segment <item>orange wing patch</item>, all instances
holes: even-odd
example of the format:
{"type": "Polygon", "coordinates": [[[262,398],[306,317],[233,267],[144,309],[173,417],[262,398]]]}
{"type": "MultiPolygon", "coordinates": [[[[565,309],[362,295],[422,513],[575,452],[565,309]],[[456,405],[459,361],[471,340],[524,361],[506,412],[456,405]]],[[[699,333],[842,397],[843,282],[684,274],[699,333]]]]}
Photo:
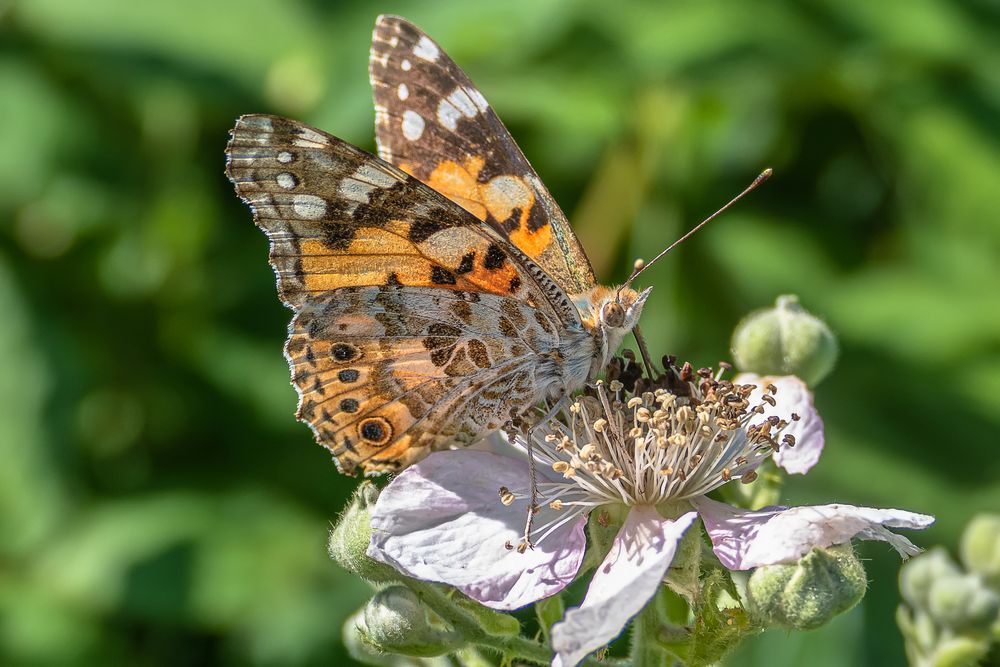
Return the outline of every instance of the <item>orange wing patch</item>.
{"type": "Polygon", "coordinates": [[[498,175],[481,183],[480,178],[485,162],[482,157],[474,156],[467,159],[462,165],[448,159],[438,164],[425,180],[429,186],[458,204],[481,220],[488,222],[510,238],[511,242],[532,258],[540,256],[552,243],[551,225],[547,222],[531,222],[537,205],[535,191],[523,178],[512,175],[498,175]]]}

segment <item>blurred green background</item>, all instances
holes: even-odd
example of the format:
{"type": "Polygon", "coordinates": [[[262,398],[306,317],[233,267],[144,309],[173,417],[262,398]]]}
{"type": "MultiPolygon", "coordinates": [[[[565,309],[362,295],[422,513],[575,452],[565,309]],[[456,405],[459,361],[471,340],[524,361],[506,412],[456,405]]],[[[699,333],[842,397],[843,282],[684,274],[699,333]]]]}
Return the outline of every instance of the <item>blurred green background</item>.
{"type": "MultiPolygon", "coordinates": [[[[787,503],[838,501],[929,512],[940,521],[915,541],[952,545],[974,511],[1000,508],[1000,10],[993,0],[930,0],[684,3],[526,0],[485,3],[263,1],[0,0],[0,617],[0,662],[7,664],[351,664],[339,642],[342,620],[365,600],[365,588],[326,559],[325,533],[357,481],[337,475],[329,456],[292,417],[295,399],[281,351],[288,314],[276,299],[266,242],[222,175],[227,131],[240,113],[265,112],[294,116],[372,150],[373,116],[366,71],[370,31],[377,12],[402,13],[431,33],[476,80],[574,222],[603,280],[623,279],[635,255],[650,255],[739,191],[766,165],[776,169],[772,181],[643,277],[655,288],[642,324],[654,350],[709,365],[725,355],[730,331],[742,315],[789,291],[834,327],[842,343],[842,362],[816,395],[828,427],[827,453],[814,472],[787,485],[787,503]]],[[[883,545],[868,546],[871,593],[860,607],[815,634],[773,632],[750,643],[730,663],[741,665],[886,665],[904,661],[895,621],[897,557],[883,545]]]]}

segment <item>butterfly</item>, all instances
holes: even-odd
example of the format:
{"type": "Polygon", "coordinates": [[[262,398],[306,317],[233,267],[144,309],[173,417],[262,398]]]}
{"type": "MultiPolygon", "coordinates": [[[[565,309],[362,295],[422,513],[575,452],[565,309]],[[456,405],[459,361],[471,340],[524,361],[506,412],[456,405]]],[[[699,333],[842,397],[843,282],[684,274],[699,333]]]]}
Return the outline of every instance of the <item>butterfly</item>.
{"type": "Polygon", "coordinates": [[[649,292],[597,285],[591,264],[567,220],[487,101],[466,75],[429,36],[401,17],[379,16],[374,29],[369,71],[374,94],[379,159],[318,129],[278,116],[250,115],[239,117],[226,150],[228,178],[270,240],[270,257],[282,301],[294,312],[284,350],[299,397],[297,417],[310,425],[318,442],[331,450],[342,473],[398,471],[436,450],[468,444],[524,415],[543,400],[564,398],[596,377],[637,322],[649,292]]]}

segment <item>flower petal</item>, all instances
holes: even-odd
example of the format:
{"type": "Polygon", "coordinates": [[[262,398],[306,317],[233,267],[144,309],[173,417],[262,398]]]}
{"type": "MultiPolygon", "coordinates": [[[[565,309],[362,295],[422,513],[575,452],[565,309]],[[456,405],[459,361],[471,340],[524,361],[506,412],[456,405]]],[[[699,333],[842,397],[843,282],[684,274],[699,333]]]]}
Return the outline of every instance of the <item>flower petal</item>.
{"type": "MultiPolygon", "coordinates": [[[[403,471],[382,491],[370,519],[373,533],[368,555],[414,578],[452,585],[490,608],[505,610],[516,609],[560,591],[576,576],[585,550],[585,514],[565,523],[523,554],[505,547],[508,542],[517,544],[523,535],[527,506],[529,472],[527,462],[482,451],[458,450],[435,453],[403,471]],[[511,506],[503,506],[497,494],[502,485],[519,497],[511,506]]],[[[544,506],[534,518],[538,526],[566,515],[544,506]]]]}
{"type": "Polygon", "coordinates": [[[775,415],[789,422],[788,427],[782,433],[792,435],[795,439],[795,445],[790,447],[783,446],[773,456],[775,463],[791,474],[804,474],[818,462],[824,445],[823,423],[813,404],[813,396],[804,382],[796,376],[761,376],[750,373],[740,373],[732,381],[738,384],[754,384],[758,387],[749,398],[751,404],[760,404],[764,386],[772,383],[778,390],[774,397],[776,405],[772,407],[764,404],[767,409],[763,416],[775,415]],[[800,421],[792,421],[790,416],[794,413],[800,416],[800,421]]]}
{"type": "Polygon", "coordinates": [[[690,512],[674,520],[663,519],[654,507],[640,505],[632,508],[612,545],[610,552],[598,568],[581,606],[567,612],[564,620],[552,627],[552,646],[557,653],[552,667],[569,667],[578,663],[589,653],[601,647],[619,635],[629,620],[640,611],[655,593],[673,559],[680,539],[696,518],[696,512],[690,512]]]}
{"type": "Polygon", "coordinates": [[[787,508],[775,507],[754,511],[740,509],[703,497],[691,501],[701,515],[712,542],[714,551],[724,566],[733,570],[745,570],[760,566],[797,560],[816,547],[824,547],[848,542],[853,538],[887,541],[904,559],[923,551],[905,538],[890,531],[885,527],[921,529],[933,523],[934,517],[900,510],[868,508],[839,504],[787,508]]]}

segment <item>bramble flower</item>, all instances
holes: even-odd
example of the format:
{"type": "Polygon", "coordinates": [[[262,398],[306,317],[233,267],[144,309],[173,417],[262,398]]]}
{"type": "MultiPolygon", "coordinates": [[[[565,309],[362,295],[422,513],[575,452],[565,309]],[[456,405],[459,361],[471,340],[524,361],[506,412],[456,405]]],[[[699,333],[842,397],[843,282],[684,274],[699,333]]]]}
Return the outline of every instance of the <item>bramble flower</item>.
{"type": "MultiPolygon", "coordinates": [[[[530,444],[538,467],[538,500],[530,548],[520,540],[530,500],[530,466],[521,456],[471,450],[438,452],[400,474],[382,493],[372,514],[370,555],[412,577],[449,584],[490,608],[512,610],[559,592],[577,576],[586,548],[584,528],[590,513],[600,507],[599,522],[610,513],[624,514],[624,521],[591,582],[583,603],[552,628],[553,666],[571,666],[616,637],[655,594],[675,556],[685,531],[701,516],[720,562],[729,569],[738,570],[797,560],[814,548],[849,542],[853,537],[887,541],[905,558],[920,550],[885,527],[923,528],[932,522],[932,517],[895,510],[880,510],[839,504],[796,508],[773,507],[758,511],[742,510],[708,498],[706,494],[731,481],[752,482],[762,461],[786,448],[813,447],[822,436],[821,424],[802,429],[801,422],[814,415],[808,391],[788,391],[788,403],[776,385],[733,384],[705,369],[695,374],[687,364],[683,369],[670,368],[658,387],[627,398],[620,382],[596,386],[595,396],[579,397],[559,418],[532,428],[530,444]],[[789,431],[798,426],[804,437],[800,442],[789,431]]],[[[511,441],[522,452],[530,445],[522,435],[511,441]]]]}
{"type": "Polygon", "coordinates": [[[794,375],[776,376],[763,376],[752,373],[738,373],[733,380],[734,384],[755,385],[755,391],[747,398],[752,404],[762,405],[765,409],[764,416],[776,415],[785,420],[790,422],[784,433],[792,436],[796,443],[794,447],[783,447],[773,453],[772,458],[776,464],[790,474],[804,474],[818,462],[825,443],[822,421],[814,406],[812,394],[804,381],[794,375]],[[777,387],[777,403],[774,407],[763,401],[764,389],[769,385],[777,387]],[[793,411],[802,417],[798,420],[791,420],[790,416],[793,411]]]}

